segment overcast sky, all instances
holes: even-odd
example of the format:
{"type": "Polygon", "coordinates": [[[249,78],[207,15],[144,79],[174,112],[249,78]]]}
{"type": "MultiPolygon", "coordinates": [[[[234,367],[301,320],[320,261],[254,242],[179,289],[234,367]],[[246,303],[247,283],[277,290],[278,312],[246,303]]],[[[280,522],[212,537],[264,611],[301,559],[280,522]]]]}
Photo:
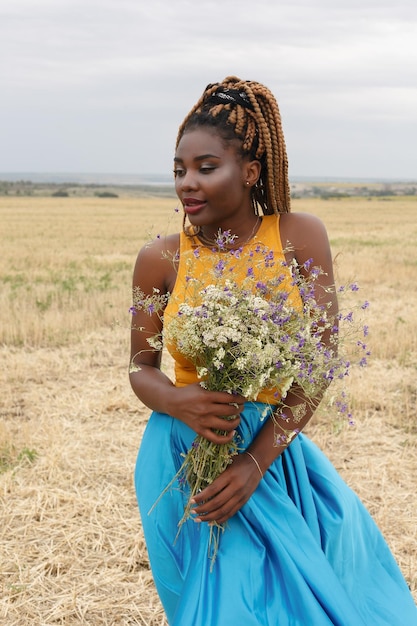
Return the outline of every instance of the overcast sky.
{"type": "Polygon", "coordinates": [[[38,172],[171,173],[176,129],[206,85],[232,74],[265,83],[275,94],[280,105],[290,162],[290,176],[417,179],[417,0],[0,0],[0,172],[38,172]]]}

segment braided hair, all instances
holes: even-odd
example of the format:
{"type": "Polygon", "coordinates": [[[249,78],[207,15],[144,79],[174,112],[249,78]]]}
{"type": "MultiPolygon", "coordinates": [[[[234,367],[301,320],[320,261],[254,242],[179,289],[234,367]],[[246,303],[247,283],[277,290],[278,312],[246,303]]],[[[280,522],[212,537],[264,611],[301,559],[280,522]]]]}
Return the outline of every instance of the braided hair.
{"type": "Polygon", "coordinates": [[[268,88],[256,81],[243,81],[236,77],[230,76],[220,83],[209,84],[198,101],[184,120],[179,129],[176,147],[185,132],[200,127],[210,127],[216,130],[226,142],[238,142],[238,151],[242,157],[260,161],[261,173],[258,181],[251,191],[252,206],[256,215],[290,212],[290,192],[288,178],[288,162],[279,109],[276,99],[268,88]]]}

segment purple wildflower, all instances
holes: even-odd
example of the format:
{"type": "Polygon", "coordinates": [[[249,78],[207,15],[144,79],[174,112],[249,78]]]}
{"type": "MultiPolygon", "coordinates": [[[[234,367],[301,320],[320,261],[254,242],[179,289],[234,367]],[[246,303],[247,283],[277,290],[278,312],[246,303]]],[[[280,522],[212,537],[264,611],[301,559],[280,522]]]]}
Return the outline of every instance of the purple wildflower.
{"type": "Polygon", "coordinates": [[[284,434],[280,434],[276,436],[276,445],[278,446],[287,444],[287,438],[284,434]]]}
{"type": "Polygon", "coordinates": [[[218,276],[222,275],[226,266],[226,262],[224,260],[220,259],[217,263],[214,268],[215,274],[218,276]]]}
{"type": "Polygon", "coordinates": [[[267,285],[263,282],[260,281],[256,283],[256,288],[260,290],[262,294],[266,294],[268,290],[267,287],[267,285]]]}
{"type": "Polygon", "coordinates": [[[244,248],[240,247],[235,250],[231,250],[230,253],[231,256],[239,259],[240,258],[244,248]]]}
{"type": "Polygon", "coordinates": [[[265,255],[265,267],[272,267],[274,264],[274,254],[272,250],[265,255]]]}

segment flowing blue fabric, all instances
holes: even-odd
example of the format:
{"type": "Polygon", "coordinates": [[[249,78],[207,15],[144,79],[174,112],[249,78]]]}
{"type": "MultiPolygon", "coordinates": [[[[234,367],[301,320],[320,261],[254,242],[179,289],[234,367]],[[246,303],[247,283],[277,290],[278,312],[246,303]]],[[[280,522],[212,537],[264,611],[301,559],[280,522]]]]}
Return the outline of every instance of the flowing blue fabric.
{"type": "MultiPolygon", "coordinates": [[[[305,435],[299,435],[269,469],[251,498],[229,522],[220,537],[219,550],[213,567],[208,552],[210,526],[187,520],[175,542],[187,495],[176,483],[149,511],[181,466],[183,453],[190,447],[196,434],[181,422],[167,415],[153,412],[147,425],[140,448],[135,474],[136,491],[155,584],[171,626],[417,626],[417,609],[407,585],[380,531],[354,492],[346,485],[328,459],[305,435]]],[[[262,426],[261,415],[266,405],[247,402],[238,431],[245,449],[262,426]]]]}

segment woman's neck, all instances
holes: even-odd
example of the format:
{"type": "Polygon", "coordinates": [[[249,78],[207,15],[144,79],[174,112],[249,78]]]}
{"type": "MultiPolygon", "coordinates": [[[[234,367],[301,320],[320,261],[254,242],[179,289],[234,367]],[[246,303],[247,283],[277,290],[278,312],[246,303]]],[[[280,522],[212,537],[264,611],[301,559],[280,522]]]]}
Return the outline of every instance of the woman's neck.
{"type": "Polygon", "coordinates": [[[237,249],[244,246],[247,243],[255,236],[262,222],[262,217],[253,214],[253,218],[246,224],[240,226],[238,231],[226,228],[218,228],[217,230],[207,227],[202,227],[196,232],[196,236],[201,243],[208,247],[212,247],[228,249],[237,249]]]}

